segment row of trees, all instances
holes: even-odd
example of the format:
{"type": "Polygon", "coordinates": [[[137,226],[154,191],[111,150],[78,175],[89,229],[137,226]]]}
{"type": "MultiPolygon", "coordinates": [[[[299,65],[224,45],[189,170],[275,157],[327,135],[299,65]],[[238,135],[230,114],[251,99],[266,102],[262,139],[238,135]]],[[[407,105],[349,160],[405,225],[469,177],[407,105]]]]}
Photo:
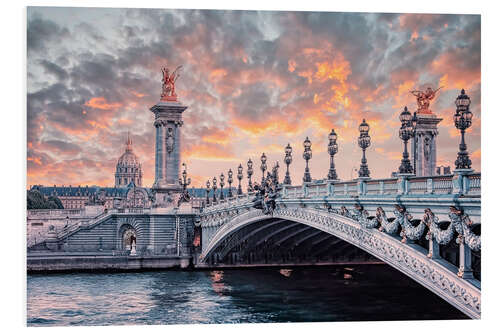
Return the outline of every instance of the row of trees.
{"type": "Polygon", "coordinates": [[[32,190],[27,191],[27,209],[64,209],[63,205],[59,198],[52,196],[46,198],[40,191],[32,189],[32,190]]]}

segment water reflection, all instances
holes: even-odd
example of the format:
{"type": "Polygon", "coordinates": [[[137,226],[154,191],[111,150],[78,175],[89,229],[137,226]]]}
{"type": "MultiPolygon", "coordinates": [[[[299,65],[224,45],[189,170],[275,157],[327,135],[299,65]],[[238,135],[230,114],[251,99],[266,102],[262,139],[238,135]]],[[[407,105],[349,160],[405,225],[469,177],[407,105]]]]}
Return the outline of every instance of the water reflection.
{"type": "Polygon", "coordinates": [[[292,269],[281,269],[280,268],[279,273],[286,277],[290,277],[292,272],[292,269]]]}
{"type": "Polygon", "coordinates": [[[222,270],[188,272],[178,271],[107,274],[86,274],[36,275],[28,276],[28,326],[90,325],[171,324],[208,323],[333,321],[344,320],[392,320],[465,318],[459,312],[433,294],[388,266],[362,266],[354,268],[346,267],[245,270],[222,270]]]}

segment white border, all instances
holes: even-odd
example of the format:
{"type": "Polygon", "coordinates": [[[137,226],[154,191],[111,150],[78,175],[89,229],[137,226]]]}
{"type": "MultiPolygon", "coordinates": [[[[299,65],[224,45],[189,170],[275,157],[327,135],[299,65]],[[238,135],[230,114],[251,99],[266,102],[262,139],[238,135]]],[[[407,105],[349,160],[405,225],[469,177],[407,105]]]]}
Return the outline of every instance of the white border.
{"type": "MultiPolygon", "coordinates": [[[[208,325],[156,326],[146,327],[147,331],[174,330],[180,332],[203,330],[222,332],[235,331],[250,332],[256,329],[287,331],[322,330],[391,332],[396,331],[415,332],[444,330],[475,331],[492,328],[498,312],[495,306],[500,295],[496,281],[499,272],[496,255],[500,253],[496,239],[499,228],[493,208],[497,186],[498,145],[499,104],[494,102],[500,88],[496,81],[500,77],[498,61],[499,6],[493,1],[446,1],[424,0],[412,1],[388,0],[366,1],[329,1],[319,0],[274,2],[258,0],[242,2],[215,0],[209,2],[185,0],[179,1],[142,0],[58,1],[22,1],[3,3],[1,12],[2,36],[2,93],[2,156],[2,223],[3,231],[1,247],[3,253],[2,280],[2,328],[6,331],[25,326],[26,279],[25,274],[25,222],[26,150],[26,6],[78,6],[111,7],[177,8],[236,9],[332,11],[457,13],[482,14],[482,20],[482,136],[483,220],[485,224],[483,234],[486,250],[483,254],[482,321],[451,321],[352,323],[294,324],[224,325],[208,325]]],[[[92,330],[109,332],[110,327],[80,327],[76,328],[39,328],[40,331],[57,330],[92,330]]],[[[143,326],[112,327],[115,332],[145,330],[143,326]]]]}

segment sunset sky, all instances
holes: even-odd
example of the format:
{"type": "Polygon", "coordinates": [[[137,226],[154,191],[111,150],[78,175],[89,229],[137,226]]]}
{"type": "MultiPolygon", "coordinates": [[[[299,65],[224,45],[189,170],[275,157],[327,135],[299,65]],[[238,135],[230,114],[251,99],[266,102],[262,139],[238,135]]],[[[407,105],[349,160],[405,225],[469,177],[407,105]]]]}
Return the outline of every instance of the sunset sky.
{"type": "Polygon", "coordinates": [[[113,186],[116,161],[125,150],[125,141],[129,130],[134,150],[142,164],[145,186],[151,186],[154,175],[154,138],[153,115],[148,109],[159,101],[161,90],[161,66],[183,67],[176,89],[180,101],[189,107],[183,114],[182,161],[187,163],[193,186],[203,186],[207,179],[243,164],[251,157],[254,162],[254,175],[259,175],[260,156],[264,151],[268,157],[268,168],[278,160],[281,166],[280,177],[284,176],[284,148],[289,142],[293,149],[293,161],[290,167],[293,184],[301,183],[305,162],[302,156],[304,139],[308,135],[312,143],[311,175],[315,179],[325,178],[328,172],[327,136],[333,127],[339,136],[339,151],[335,157],[338,177],[344,180],[358,176],[352,169],[360,167],[361,150],[357,147],[358,125],[365,117],[371,128],[372,145],[366,152],[372,178],[388,177],[400,164],[402,143],[398,136],[399,116],[405,105],[413,112],[416,108],[416,99],[408,91],[427,86],[445,86],[431,103],[431,109],[444,120],[439,124],[438,149],[438,165],[454,165],[459,142],[459,133],[452,121],[455,99],[463,87],[472,100],[473,123],[466,136],[473,169],[480,172],[481,86],[481,21],[479,15],[378,14],[353,13],[185,10],[148,9],[52,8],[30,7],[28,11],[27,52],[28,75],[27,80],[27,184],[113,186]]]}

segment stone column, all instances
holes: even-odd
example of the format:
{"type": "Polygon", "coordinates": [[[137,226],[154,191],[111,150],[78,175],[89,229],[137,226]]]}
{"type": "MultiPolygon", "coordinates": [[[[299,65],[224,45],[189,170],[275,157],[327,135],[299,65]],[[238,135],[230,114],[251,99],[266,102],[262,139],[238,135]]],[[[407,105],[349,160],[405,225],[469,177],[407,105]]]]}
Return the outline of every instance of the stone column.
{"type": "Polygon", "coordinates": [[[437,155],[437,148],[436,141],[438,133],[437,124],[443,119],[438,117],[434,114],[417,114],[417,123],[415,136],[412,139],[411,151],[412,163],[415,163],[415,174],[417,177],[424,176],[431,176],[435,175],[437,155]]]}
{"type": "Polygon", "coordinates": [[[162,100],[149,109],[155,114],[156,139],[155,162],[155,180],[152,189],[155,194],[155,205],[158,207],[168,207],[175,201],[175,197],[181,192],[181,187],[178,183],[181,156],[180,152],[181,148],[180,139],[181,133],[180,128],[183,124],[182,119],[182,113],[188,108],[177,101],[164,101],[162,100]]]}

